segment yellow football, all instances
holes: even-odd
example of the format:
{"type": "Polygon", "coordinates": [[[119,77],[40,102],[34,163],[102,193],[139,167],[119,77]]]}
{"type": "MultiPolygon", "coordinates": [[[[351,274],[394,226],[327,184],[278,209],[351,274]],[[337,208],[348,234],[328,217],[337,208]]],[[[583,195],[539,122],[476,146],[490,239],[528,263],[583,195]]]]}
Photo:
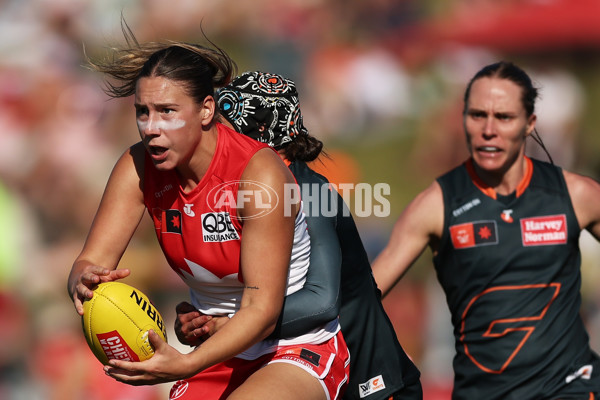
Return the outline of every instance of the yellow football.
{"type": "Polygon", "coordinates": [[[98,360],[106,365],[110,359],[117,359],[129,361],[142,361],[150,358],[154,355],[154,351],[148,340],[148,330],[152,329],[166,341],[167,337],[164,322],[159,312],[146,295],[136,288],[121,282],[106,282],[98,285],[92,298],[84,302],[83,329],[85,337],[90,348],[98,360]]]}

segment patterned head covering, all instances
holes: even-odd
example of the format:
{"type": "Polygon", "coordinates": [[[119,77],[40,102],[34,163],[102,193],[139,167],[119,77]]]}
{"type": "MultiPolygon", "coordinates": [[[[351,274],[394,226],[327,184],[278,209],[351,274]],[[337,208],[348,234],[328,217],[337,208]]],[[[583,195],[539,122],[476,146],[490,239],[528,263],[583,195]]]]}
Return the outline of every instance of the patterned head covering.
{"type": "Polygon", "coordinates": [[[294,82],[279,75],[260,72],[247,72],[236,78],[228,85],[218,90],[216,97],[218,106],[222,115],[232,124],[237,131],[243,134],[277,149],[290,142],[300,135],[307,135],[308,131],[304,126],[299,104],[298,94],[294,82]]]}

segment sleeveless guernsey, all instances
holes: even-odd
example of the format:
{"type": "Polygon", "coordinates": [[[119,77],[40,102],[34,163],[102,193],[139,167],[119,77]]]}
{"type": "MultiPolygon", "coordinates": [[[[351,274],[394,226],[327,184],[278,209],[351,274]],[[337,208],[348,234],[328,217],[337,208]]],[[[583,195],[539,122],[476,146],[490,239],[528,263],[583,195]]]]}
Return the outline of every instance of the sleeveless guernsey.
{"type": "MultiPolygon", "coordinates": [[[[202,313],[210,315],[233,315],[239,308],[244,285],[239,265],[243,222],[239,217],[236,209],[240,201],[237,193],[249,184],[240,181],[241,175],[254,154],[267,146],[233,131],[218,123],[218,139],[215,153],[207,172],[195,188],[186,194],[181,187],[175,171],[157,171],[150,158],[146,156],[144,179],[144,202],[153,220],[158,240],[170,266],[190,288],[192,302],[202,313]]],[[[299,212],[296,220],[291,262],[286,294],[291,294],[303,286],[309,263],[310,243],[303,212],[299,212]]],[[[301,343],[320,343],[333,337],[340,328],[336,318],[320,328],[295,338],[283,340],[264,340],[237,356],[246,359],[254,359],[264,354],[275,351],[279,346],[301,343]]]]}
{"type": "Polygon", "coordinates": [[[545,399],[600,391],[600,359],[590,348],[587,334],[580,316],[580,253],[578,245],[580,230],[561,169],[547,163],[527,158],[528,173],[512,196],[496,196],[495,192],[484,189],[474,173],[471,160],[437,179],[443,191],[445,223],[439,250],[434,262],[438,278],[445,292],[454,328],[456,353],[453,363],[455,377],[453,399],[545,399]]]}

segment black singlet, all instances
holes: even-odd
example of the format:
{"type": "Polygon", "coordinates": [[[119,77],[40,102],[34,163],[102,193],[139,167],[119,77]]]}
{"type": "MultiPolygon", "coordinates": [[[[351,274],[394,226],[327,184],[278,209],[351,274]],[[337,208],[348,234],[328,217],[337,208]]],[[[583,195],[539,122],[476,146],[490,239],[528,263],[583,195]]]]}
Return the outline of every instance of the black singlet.
{"type": "Polygon", "coordinates": [[[438,278],[445,292],[454,328],[456,354],[453,363],[455,376],[453,399],[519,399],[551,399],[600,391],[600,359],[590,348],[588,337],[579,313],[581,277],[580,270],[581,257],[578,245],[580,230],[561,169],[544,162],[526,159],[532,174],[525,177],[514,195],[503,197],[487,193],[476,179],[469,161],[439,178],[444,200],[444,229],[438,253],[434,260],[438,278]]]}

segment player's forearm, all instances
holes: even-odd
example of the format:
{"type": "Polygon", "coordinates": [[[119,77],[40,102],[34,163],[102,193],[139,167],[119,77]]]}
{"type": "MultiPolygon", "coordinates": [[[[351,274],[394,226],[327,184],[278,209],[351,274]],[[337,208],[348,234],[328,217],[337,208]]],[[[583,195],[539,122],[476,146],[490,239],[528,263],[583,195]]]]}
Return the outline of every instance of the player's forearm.
{"type": "Polygon", "coordinates": [[[199,372],[216,364],[232,358],[243,352],[267,337],[271,333],[275,327],[278,313],[267,309],[249,306],[241,309],[225,324],[215,333],[192,352],[188,354],[194,374],[199,372]]]}

